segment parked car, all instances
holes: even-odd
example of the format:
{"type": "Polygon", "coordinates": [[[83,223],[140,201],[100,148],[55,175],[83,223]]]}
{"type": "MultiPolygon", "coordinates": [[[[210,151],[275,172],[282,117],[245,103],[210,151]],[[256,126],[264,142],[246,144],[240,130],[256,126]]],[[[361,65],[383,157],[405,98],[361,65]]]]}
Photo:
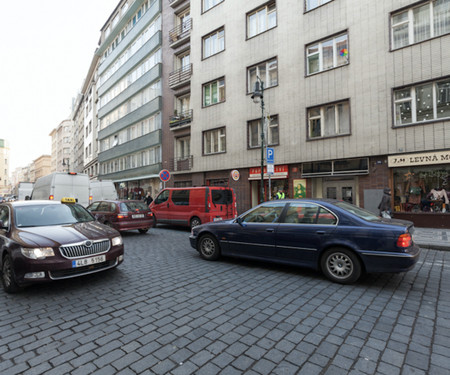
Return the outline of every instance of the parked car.
{"type": "Polygon", "coordinates": [[[200,224],[219,220],[235,218],[237,216],[236,203],[236,197],[233,189],[226,187],[220,187],[213,186],[209,187],[197,187],[175,188],[169,188],[162,190],[149,206],[154,215],[154,226],[158,223],[187,226],[193,227],[200,224]]]}
{"type": "Polygon", "coordinates": [[[103,200],[101,201],[97,201],[88,206],[88,210],[96,217],[98,221],[111,227],[119,231],[133,230],[137,230],[144,235],[153,225],[153,215],[151,211],[144,201],[130,200],[103,200]]]}
{"type": "Polygon", "coordinates": [[[76,277],[116,267],[123,261],[124,253],[124,248],[121,236],[117,231],[96,221],[92,215],[72,198],[61,200],[65,203],[54,201],[19,201],[0,204],[0,257],[3,287],[6,292],[11,293],[19,291],[21,287],[29,284],[76,277]]]}
{"type": "Polygon", "coordinates": [[[321,270],[326,277],[335,282],[346,284],[356,282],[363,272],[404,272],[413,268],[419,258],[420,249],[413,241],[414,226],[412,222],[392,219],[383,219],[370,212],[343,201],[327,200],[302,199],[265,202],[249,210],[233,220],[204,224],[191,229],[190,243],[206,260],[217,260],[221,255],[268,261],[301,266],[321,270]]]}

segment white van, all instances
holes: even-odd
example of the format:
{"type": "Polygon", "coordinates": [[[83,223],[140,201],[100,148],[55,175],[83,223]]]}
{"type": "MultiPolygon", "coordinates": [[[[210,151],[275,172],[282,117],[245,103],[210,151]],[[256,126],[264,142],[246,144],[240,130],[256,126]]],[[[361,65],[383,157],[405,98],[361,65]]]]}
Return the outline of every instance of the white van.
{"type": "Polygon", "coordinates": [[[62,198],[67,197],[75,198],[78,203],[86,207],[89,205],[90,190],[89,181],[89,176],[86,174],[82,174],[71,172],[55,172],[45,176],[41,177],[36,180],[31,197],[32,200],[51,200],[60,201],[62,198]]]}
{"type": "Polygon", "coordinates": [[[103,200],[118,200],[118,195],[114,183],[110,180],[104,180],[98,181],[90,180],[90,197],[91,203],[96,201],[103,200]]]}
{"type": "Polygon", "coordinates": [[[16,195],[18,200],[25,200],[28,196],[28,198],[31,196],[34,185],[34,183],[30,182],[19,182],[17,189],[16,195]]]}

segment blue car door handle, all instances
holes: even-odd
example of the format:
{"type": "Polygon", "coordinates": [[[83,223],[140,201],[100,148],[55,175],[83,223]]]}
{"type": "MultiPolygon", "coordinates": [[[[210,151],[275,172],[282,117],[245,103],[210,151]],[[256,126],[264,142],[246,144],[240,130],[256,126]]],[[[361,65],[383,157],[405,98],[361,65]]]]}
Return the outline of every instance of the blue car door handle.
{"type": "Polygon", "coordinates": [[[324,235],[325,233],[325,231],[317,231],[316,234],[320,235],[324,235]]]}
{"type": "Polygon", "coordinates": [[[274,228],[268,228],[267,227],[266,232],[270,232],[270,233],[274,232],[274,228]]]}

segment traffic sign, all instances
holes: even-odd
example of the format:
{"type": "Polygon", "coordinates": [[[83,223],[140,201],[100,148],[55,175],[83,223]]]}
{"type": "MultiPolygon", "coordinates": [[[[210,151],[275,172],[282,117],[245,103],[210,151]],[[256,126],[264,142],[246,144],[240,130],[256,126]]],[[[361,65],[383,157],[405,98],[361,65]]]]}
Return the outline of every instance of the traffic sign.
{"type": "Polygon", "coordinates": [[[266,159],[267,163],[274,163],[274,148],[271,148],[267,147],[266,152],[266,159]]]}
{"type": "Polygon", "coordinates": [[[159,176],[161,180],[161,181],[165,182],[169,180],[170,178],[170,172],[167,170],[165,169],[160,171],[159,176]]]}

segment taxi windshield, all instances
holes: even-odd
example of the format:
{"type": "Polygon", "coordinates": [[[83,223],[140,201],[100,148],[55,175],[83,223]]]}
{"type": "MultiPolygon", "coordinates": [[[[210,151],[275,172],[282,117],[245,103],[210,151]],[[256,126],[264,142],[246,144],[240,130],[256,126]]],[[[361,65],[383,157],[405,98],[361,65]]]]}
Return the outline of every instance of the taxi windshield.
{"type": "Polygon", "coordinates": [[[51,226],[57,225],[70,224],[81,222],[87,222],[95,220],[93,216],[85,209],[82,206],[74,204],[69,205],[63,204],[52,204],[44,205],[37,205],[16,207],[15,212],[15,221],[17,227],[51,226]]]}

